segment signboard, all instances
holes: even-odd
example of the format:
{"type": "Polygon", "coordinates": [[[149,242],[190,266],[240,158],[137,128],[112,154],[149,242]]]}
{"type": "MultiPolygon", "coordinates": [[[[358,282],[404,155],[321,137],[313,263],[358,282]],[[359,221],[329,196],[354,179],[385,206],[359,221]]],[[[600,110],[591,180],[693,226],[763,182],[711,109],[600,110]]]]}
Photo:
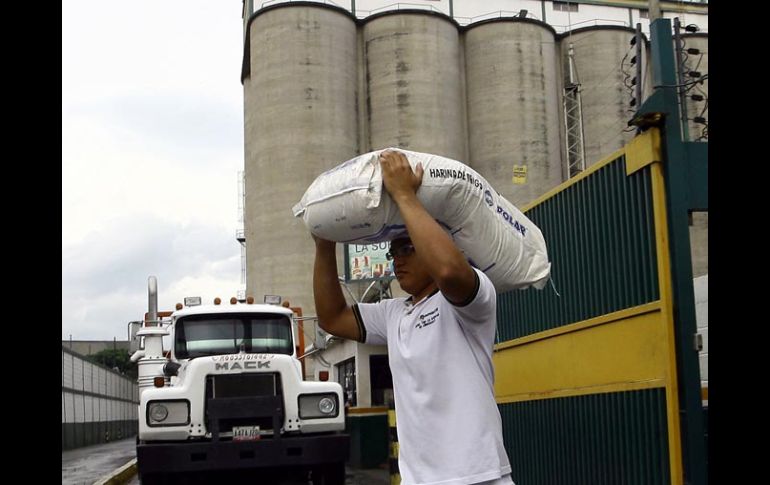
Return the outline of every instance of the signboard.
{"type": "Polygon", "coordinates": [[[389,247],[389,242],[383,242],[371,244],[345,244],[345,277],[346,281],[371,281],[384,278],[394,278],[392,261],[388,261],[386,257],[389,247]]]}
{"type": "Polygon", "coordinates": [[[513,165],[513,177],[512,182],[515,184],[526,184],[527,174],[527,165],[518,166],[520,165],[513,165]]]}

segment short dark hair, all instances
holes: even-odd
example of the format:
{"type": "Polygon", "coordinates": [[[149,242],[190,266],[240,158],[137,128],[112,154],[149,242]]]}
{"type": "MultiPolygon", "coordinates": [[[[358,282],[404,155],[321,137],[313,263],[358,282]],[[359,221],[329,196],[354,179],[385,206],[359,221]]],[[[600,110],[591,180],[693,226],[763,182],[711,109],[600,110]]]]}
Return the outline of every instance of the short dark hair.
{"type": "MultiPolygon", "coordinates": [[[[412,242],[410,237],[408,236],[401,236],[397,238],[396,238],[391,241],[390,240],[389,248],[393,248],[394,244],[398,242],[403,241],[403,244],[408,244],[412,242]]],[[[396,246],[400,245],[402,244],[396,244],[398,245],[396,246]]]]}

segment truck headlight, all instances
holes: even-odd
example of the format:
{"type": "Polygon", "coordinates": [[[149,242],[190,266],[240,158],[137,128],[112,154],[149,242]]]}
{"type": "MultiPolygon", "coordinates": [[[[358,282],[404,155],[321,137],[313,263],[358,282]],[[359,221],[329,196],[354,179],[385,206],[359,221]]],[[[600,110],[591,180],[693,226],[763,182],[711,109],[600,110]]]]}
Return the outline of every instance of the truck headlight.
{"type": "Polygon", "coordinates": [[[318,406],[319,411],[325,415],[328,415],[333,413],[335,409],[336,405],[334,400],[328,397],[324,397],[319,401],[318,406]]]}
{"type": "Polygon", "coordinates": [[[157,422],[161,422],[165,420],[168,416],[168,408],[162,404],[156,403],[150,406],[149,413],[151,420],[157,422]]]}
{"type": "Polygon", "coordinates": [[[299,396],[299,416],[303,419],[332,418],[338,415],[337,394],[304,394],[299,396]]]}
{"type": "Polygon", "coordinates": [[[165,400],[161,401],[150,401],[147,405],[147,422],[148,426],[176,426],[189,424],[190,418],[190,403],[186,400],[165,400]]]}

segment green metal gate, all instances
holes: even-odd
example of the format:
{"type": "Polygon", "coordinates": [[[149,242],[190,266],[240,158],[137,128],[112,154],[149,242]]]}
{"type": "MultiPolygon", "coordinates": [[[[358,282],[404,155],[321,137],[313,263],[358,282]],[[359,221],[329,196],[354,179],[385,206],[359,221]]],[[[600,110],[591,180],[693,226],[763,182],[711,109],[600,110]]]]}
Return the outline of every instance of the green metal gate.
{"type": "Polygon", "coordinates": [[[555,289],[512,291],[498,296],[498,344],[495,349],[495,390],[503,422],[504,440],[513,469],[513,479],[519,484],[706,484],[707,478],[697,350],[687,214],[708,208],[706,143],[682,142],[672,50],[670,19],[657,19],[651,26],[654,94],[641,106],[633,121],[641,133],[631,143],[524,208],[525,213],[542,231],[548,244],[555,289]]]}

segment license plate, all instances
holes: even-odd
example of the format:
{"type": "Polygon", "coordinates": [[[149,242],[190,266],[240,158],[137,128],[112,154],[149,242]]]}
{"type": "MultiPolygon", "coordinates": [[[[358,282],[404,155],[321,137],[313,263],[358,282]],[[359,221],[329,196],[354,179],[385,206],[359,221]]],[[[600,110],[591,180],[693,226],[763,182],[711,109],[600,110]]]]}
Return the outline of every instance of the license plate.
{"type": "Polygon", "coordinates": [[[260,426],[233,426],[233,441],[252,441],[260,439],[260,426]]]}

